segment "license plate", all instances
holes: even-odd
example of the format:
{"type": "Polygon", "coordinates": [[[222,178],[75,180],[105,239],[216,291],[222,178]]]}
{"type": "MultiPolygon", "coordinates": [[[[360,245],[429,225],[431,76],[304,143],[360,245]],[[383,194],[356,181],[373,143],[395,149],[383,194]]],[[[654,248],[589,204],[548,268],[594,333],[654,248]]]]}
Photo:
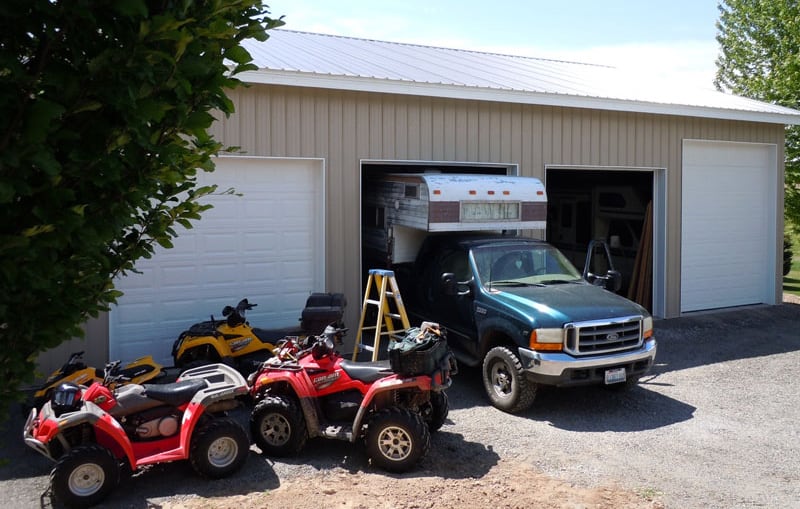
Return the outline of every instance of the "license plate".
{"type": "Polygon", "coordinates": [[[626,381],[626,372],[625,368],[617,368],[613,369],[605,370],[605,385],[624,382],[626,381]]]}

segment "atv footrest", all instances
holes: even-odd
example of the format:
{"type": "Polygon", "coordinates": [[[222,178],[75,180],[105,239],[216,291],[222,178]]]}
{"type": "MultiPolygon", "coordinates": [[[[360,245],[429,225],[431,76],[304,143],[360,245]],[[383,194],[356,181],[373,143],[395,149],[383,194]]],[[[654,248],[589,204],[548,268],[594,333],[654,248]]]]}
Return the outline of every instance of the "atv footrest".
{"type": "Polygon", "coordinates": [[[342,440],[346,440],[350,441],[352,438],[352,426],[346,425],[329,425],[320,430],[323,437],[342,440]]]}

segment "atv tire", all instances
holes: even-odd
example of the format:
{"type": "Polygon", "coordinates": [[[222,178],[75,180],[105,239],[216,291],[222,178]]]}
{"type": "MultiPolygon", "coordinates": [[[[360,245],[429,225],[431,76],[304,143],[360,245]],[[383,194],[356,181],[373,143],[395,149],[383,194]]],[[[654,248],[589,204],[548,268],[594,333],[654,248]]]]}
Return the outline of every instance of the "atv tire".
{"type": "Polygon", "coordinates": [[[61,457],[52,470],[50,476],[51,487],[54,497],[68,507],[88,507],[96,504],[106,498],[119,482],[120,474],[119,463],[109,450],[99,445],[94,444],[76,447],[61,457]]]}
{"type": "Polygon", "coordinates": [[[500,346],[490,349],[484,359],[482,369],[484,387],[492,405],[501,410],[510,413],[516,413],[526,410],[533,404],[537,390],[537,385],[528,380],[519,358],[506,347],[500,346]]]}
{"type": "Polygon", "coordinates": [[[423,414],[424,419],[431,434],[439,430],[445,422],[449,413],[449,404],[447,394],[443,391],[432,391],[430,395],[430,405],[425,410],[423,414]]]}
{"type": "Polygon", "coordinates": [[[195,471],[208,478],[217,479],[225,477],[235,472],[241,468],[246,460],[249,449],[249,439],[245,429],[233,419],[225,417],[212,419],[203,427],[195,431],[191,443],[189,460],[195,471]]]}
{"type": "Polygon", "coordinates": [[[303,448],[308,438],[307,426],[301,410],[293,399],[283,396],[268,396],[258,403],[252,411],[250,420],[251,432],[254,441],[264,454],[270,456],[283,457],[295,454],[303,448]]]}
{"type": "Polygon", "coordinates": [[[369,421],[366,439],[367,454],[375,465],[385,470],[398,473],[405,472],[413,468],[427,453],[430,447],[430,435],[428,427],[420,414],[406,409],[394,407],[377,412],[369,421]]]}

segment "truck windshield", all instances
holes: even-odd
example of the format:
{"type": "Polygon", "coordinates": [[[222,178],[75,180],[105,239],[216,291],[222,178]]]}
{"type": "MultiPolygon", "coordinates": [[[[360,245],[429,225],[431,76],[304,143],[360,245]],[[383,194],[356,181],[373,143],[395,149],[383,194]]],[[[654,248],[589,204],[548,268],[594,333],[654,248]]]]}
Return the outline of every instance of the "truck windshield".
{"type": "Polygon", "coordinates": [[[562,253],[552,246],[545,244],[540,245],[520,244],[507,244],[482,247],[473,249],[472,254],[482,285],[502,283],[515,284],[551,284],[581,281],[581,274],[562,253]]]}

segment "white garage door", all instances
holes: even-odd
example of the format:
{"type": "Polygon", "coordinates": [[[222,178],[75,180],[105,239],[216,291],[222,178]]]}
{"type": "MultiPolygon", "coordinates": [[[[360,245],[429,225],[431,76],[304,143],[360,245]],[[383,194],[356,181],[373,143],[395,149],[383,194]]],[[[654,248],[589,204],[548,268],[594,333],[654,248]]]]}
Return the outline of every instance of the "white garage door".
{"type": "Polygon", "coordinates": [[[306,298],[313,291],[324,291],[324,209],[323,168],[321,160],[294,160],[262,158],[224,157],[217,160],[215,173],[198,175],[199,184],[218,184],[218,192],[231,188],[243,196],[230,194],[210,196],[207,201],[215,205],[189,230],[181,229],[172,249],[159,249],[152,259],[138,261],[137,268],[142,274],[132,274],[118,280],[115,286],[125,294],[110,313],[109,354],[111,359],[130,360],[149,353],[167,366],[172,364],[171,347],[180,332],[195,322],[221,317],[223,306],[234,305],[244,297],[258,306],[247,314],[252,325],[265,328],[297,325],[306,298]]]}
{"type": "Polygon", "coordinates": [[[776,279],[775,255],[776,237],[776,149],[775,145],[697,141],[687,141],[683,143],[681,269],[681,311],[685,312],[760,303],[774,303],[776,279]]]}

